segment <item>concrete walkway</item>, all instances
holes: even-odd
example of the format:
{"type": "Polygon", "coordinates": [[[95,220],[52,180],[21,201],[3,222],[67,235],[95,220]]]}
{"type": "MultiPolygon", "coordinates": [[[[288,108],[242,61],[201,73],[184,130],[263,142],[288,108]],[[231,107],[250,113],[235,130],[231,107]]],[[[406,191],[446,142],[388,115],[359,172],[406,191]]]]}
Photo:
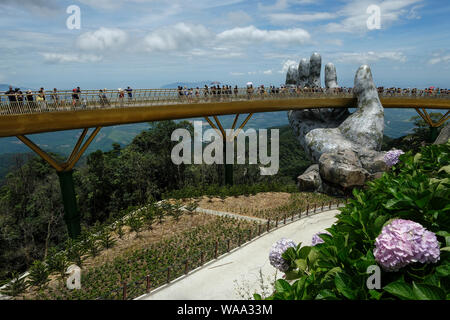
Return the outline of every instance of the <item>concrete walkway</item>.
{"type": "Polygon", "coordinates": [[[314,234],[331,226],[336,220],[336,215],[340,211],[332,210],[305,217],[265,234],[219,258],[208,263],[184,276],[174,280],[169,284],[162,286],[147,294],[140,296],[135,300],[225,300],[250,299],[254,293],[270,294],[272,290],[271,285],[275,279],[281,278],[282,274],[270,265],[268,257],[271,246],[277,241],[283,237],[291,239],[298,243],[309,245],[314,234]]]}

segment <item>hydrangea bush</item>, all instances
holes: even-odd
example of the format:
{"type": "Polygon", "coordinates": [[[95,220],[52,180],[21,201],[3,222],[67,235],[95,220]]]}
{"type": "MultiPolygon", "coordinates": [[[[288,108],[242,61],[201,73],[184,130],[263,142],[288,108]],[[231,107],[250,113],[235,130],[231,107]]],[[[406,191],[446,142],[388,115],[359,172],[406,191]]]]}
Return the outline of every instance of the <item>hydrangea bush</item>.
{"type": "Polygon", "coordinates": [[[273,245],[270,251],[269,258],[270,264],[276,268],[277,269],[283,272],[287,271],[289,267],[289,263],[282,257],[283,253],[285,253],[288,248],[296,248],[296,244],[291,240],[290,239],[282,238],[273,245]]]}
{"type": "Polygon", "coordinates": [[[440,257],[440,246],[435,234],[427,230],[421,225],[413,221],[400,219],[395,219],[390,223],[383,227],[381,234],[376,239],[374,253],[376,261],[387,271],[396,271],[410,264],[418,262],[423,263],[436,263],[440,257]]]}
{"type": "MultiPolygon", "coordinates": [[[[276,281],[274,293],[265,299],[303,300],[310,299],[354,299],[358,300],[381,299],[450,299],[450,141],[442,145],[432,145],[422,148],[419,154],[414,155],[410,152],[402,156],[402,161],[398,162],[392,156],[390,164],[397,163],[396,170],[388,172],[378,179],[367,183],[366,188],[362,190],[353,189],[353,197],[337,217],[337,222],[327,230],[334,236],[324,237],[322,245],[288,247],[282,256],[288,267],[283,278],[276,281]],[[372,266],[380,266],[381,289],[369,289],[367,283],[371,274],[367,269],[372,266]]],[[[262,299],[260,295],[254,294],[255,299],[262,299]]],[[[319,234],[313,243],[318,244],[319,234]]]]}
{"type": "Polygon", "coordinates": [[[391,167],[395,165],[399,162],[399,156],[405,153],[401,150],[394,149],[389,151],[385,154],[384,159],[385,162],[388,167],[391,167]]]}
{"type": "Polygon", "coordinates": [[[331,236],[331,235],[328,231],[324,230],[326,231],[322,231],[317,233],[313,235],[312,240],[312,246],[314,246],[321,243],[325,243],[324,242],[319,236],[322,234],[327,234],[331,236]]]}

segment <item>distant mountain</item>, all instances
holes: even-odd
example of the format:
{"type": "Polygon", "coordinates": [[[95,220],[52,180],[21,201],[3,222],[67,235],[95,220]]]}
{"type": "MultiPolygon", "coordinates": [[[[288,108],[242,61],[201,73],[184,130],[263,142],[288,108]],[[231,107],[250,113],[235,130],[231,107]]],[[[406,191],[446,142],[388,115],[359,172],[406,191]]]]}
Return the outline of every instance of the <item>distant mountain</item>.
{"type": "Polygon", "coordinates": [[[165,89],[175,89],[179,86],[190,88],[203,87],[206,85],[210,86],[213,81],[207,80],[206,81],[192,82],[177,82],[165,85],[160,88],[165,89]]]}
{"type": "MultiPolygon", "coordinates": [[[[4,92],[9,90],[9,88],[10,84],[0,84],[0,92],[4,92]]],[[[20,86],[12,85],[10,85],[14,88],[12,89],[19,88],[23,91],[26,90],[31,89],[31,88],[20,86]]]]}

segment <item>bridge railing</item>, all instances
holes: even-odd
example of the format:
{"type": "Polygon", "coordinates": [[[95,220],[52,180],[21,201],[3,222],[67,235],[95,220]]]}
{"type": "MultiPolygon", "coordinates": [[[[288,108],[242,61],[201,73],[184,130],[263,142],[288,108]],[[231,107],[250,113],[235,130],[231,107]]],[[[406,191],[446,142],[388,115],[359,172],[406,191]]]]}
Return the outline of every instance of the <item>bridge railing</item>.
{"type": "MultiPolygon", "coordinates": [[[[110,90],[85,90],[81,92],[64,91],[14,94],[0,94],[0,115],[15,115],[77,110],[108,109],[135,107],[149,107],[157,105],[187,104],[198,103],[215,103],[252,100],[315,98],[353,98],[354,96],[351,90],[342,91],[321,88],[311,89],[300,89],[285,87],[287,88],[272,90],[266,88],[263,92],[257,88],[250,90],[246,88],[232,88],[228,91],[208,89],[179,90],[175,89],[134,89],[130,94],[126,91],[110,90]]],[[[426,92],[408,93],[387,91],[379,92],[380,97],[387,97],[412,98],[422,97],[438,99],[450,99],[450,94],[430,94],[426,92]]]]}

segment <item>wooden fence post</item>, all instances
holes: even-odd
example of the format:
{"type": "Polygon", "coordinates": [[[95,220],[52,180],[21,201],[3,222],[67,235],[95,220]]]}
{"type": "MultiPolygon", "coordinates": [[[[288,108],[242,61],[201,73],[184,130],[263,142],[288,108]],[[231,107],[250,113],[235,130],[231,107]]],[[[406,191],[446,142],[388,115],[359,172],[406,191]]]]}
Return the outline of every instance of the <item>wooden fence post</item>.
{"type": "Polygon", "coordinates": [[[150,291],[150,275],[147,275],[146,278],[146,292],[149,293],[150,291]]]}
{"type": "Polygon", "coordinates": [[[171,282],[170,281],[170,267],[168,267],[167,270],[167,283],[171,282]]]}
{"type": "Polygon", "coordinates": [[[216,260],[218,256],[218,246],[219,242],[217,241],[216,240],[215,249],[215,255],[214,256],[216,260]]]}
{"type": "Polygon", "coordinates": [[[124,300],[127,300],[127,283],[125,282],[123,282],[123,295],[122,299],[124,300]]]}

